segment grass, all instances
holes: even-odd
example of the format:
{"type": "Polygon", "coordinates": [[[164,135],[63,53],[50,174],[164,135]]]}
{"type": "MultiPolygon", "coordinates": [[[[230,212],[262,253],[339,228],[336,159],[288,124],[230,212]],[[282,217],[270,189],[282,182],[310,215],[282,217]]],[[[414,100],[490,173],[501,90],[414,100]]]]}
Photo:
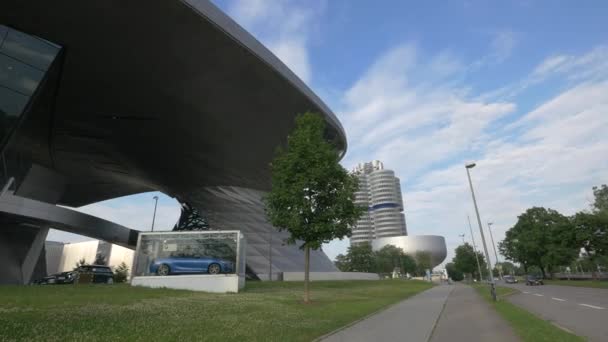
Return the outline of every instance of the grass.
{"type": "Polygon", "coordinates": [[[546,279],[548,280],[544,280],[545,284],[553,285],[572,286],[578,287],[601,288],[608,289],[608,281],[580,280],[550,280],[546,279]]]}
{"type": "Polygon", "coordinates": [[[583,337],[578,336],[561,329],[524,309],[517,306],[505,300],[505,297],[518,292],[517,290],[500,286],[496,288],[499,299],[497,302],[492,302],[488,287],[483,285],[474,285],[480,295],[493,306],[498,313],[509,323],[519,337],[524,341],[536,342],[541,341],[561,342],[578,341],[586,341],[583,337]]]}
{"type": "Polygon", "coordinates": [[[30,340],[145,341],[244,341],[309,341],[378,310],[429,288],[430,284],[418,281],[383,280],[379,281],[312,282],[312,304],[306,305],[301,303],[303,285],[299,282],[248,282],[245,290],[237,294],[214,294],[176,290],[133,287],[126,285],[0,286],[0,340],[30,340]]]}

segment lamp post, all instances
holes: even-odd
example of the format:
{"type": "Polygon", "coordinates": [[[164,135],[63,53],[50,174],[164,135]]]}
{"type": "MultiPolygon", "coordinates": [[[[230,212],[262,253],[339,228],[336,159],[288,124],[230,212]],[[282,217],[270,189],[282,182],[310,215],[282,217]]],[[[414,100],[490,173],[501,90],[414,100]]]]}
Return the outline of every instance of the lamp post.
{"type": "Polygon", "coordinates": [[[459,237],[461,237],[463,242],[463,246],[466,242],[465,241],[465,234],[459,234],[459,237]]]}
{"type": "Polygon", "coordinates": [[[478,256],[476,249],[476,245],[474,239],[472,227],[469,215],[467,215],[468,224],[469,224],[470,231],[473,247],[476,260],[478,268],[479,276],[479,280],[481,283],[482,277],[482,273],[478,256]]]}
{"type": "Polygon", "coordinates": [[[493,224],[493,222],[488,222],[488,229],[490,233],[491,240],[493,249],[495,254],[495,266],[498,271],[499,275],[499,277],[502,281],[503,278],[501,270],[498,264],[499,260],[497,254],[495,242],[494,243],[491,227],[493,224]]]}
{"type": "Polygon", "coordinates": [[[155,203],[153,217],[151,229],[152,233],[154,230],[155,217],[156,213],[158,200],[158,196],[154,196],[153,198],[155,201],[155,203]]]}
{"type": "Polygon", "coordinates": [[[473,187],[470,174],[470,169],[476,166],[476,163],[465,164],[465,169],[466,169],[472,197],[475,209],[481,237],[484,250],[486,258],[488,262],[489,279],[491,287],[491,295],[494,301],[496,301],[496,292],[494,279],[493,275],[488,251],[483,230],[479,212],[477,205],[473,187]]]}

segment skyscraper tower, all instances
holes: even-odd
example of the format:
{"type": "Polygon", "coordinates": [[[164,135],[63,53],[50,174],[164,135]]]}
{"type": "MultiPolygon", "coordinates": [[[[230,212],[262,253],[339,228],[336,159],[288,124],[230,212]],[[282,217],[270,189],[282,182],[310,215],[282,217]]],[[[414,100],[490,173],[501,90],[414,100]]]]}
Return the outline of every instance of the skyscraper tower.
{"type": "Polygon", "coordinates": [[[403,236],[407,235],[405,219],[403,212],[403,202],[399,178],[395,177],[393,170],[384,169],[383,162],[376,160],[368,163],[361,163],[354,168],[353,173],[359,178],[359,189],[356,194],[355,203],[359,205],[367,207],[368,209],[357,222],[353,230],[353,234],[351,238],[351,244],[355,244],[367,242],[371,243],[373,239],[388,237],[403,236]]]}

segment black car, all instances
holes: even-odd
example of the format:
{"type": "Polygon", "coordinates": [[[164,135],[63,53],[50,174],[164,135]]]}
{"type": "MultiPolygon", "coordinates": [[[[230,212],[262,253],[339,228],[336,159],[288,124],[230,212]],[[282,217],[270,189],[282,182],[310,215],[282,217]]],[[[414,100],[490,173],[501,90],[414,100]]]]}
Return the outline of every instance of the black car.
{"type": "Polygon", "coordinates": [[[544,285],[543,279],[536,276],[530,275],[529,274],[526,278],[526,285],[530,286],[539,285],[544,285]]]}
{"type": "Polygon", "coordinates": [[[99,265],[84,265],[79,267],[76,271],[78,274],[77,283],[97,283],[114,284],[114,275],[112,270],[109,266],[99,265]]]}
{"type": "Polygon", "coordinates": [[[76,279],[77,279],[78,275],[74,270],[69,272],[64,272],[51,275],[35,281],[34,280],[33,284],[40,285],[63,284],[73,284],[76,279]]]}
{"type": "Polygon", "coordinates": [[[505,275],[503,278],[503,281],[504,279],[505,283],[512,284],[519,282],[518,281],[514,276],[510,275],[505,275]]]}

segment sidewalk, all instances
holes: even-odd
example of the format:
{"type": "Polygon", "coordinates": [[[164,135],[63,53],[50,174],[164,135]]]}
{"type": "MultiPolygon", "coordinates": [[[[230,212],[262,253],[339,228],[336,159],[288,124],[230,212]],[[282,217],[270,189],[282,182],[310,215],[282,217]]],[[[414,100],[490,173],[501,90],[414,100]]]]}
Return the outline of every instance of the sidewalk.
{"type": "Polygon", "coordinates": [[[508,341],[519,341],[519,339],[505,320],[500,317],[495,311],[472,287],[458,284],[454,288],[447,301],[444,309],[432,335],[430,341],[434,342],[453,341],[491,341],[495,342],[508,341]]]}
{"type": "MultiPolygon", "coordinates": [[[[398,341],[415,341],[427,342],[445,304],[454,286],[440,285],[409,298],[381,312],[323,339],[324,342],[336,342],[340,341],[357,342],[377,341],[381,342],[398,341]]],[[[449,341],[461,341],[456,338],[449,341]]]]}

